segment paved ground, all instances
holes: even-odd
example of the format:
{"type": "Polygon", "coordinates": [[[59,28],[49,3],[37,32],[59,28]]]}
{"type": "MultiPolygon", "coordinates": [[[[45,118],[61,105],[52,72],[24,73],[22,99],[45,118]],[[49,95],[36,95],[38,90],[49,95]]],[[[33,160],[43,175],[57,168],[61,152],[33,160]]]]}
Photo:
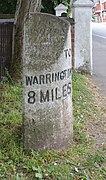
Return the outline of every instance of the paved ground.
{"type": "Polygon", "coordinates": [[[94,23],[93,24],[93,77],[92,77],[93,79],[96,83],[101,93],[104,93],[102,94],[106,95],[106,24],[98,23],[100,24],[94,23]]]}
{"type": "Polygon", "coordinates": [[[90,136],[94,141],[94,147],[99,150],[102,150],[106,148],[106,24],[98,23],[100,24],[95,23],[91,24],[93,25],[93,74],[92,78],[91,78],[93,82],[91,87],[93,91],[95,98],[96,104],[99,108],[100,107],[102,114],[98,115],[97,119],[93,121],[91,120],[88,130],[90,136]]]}

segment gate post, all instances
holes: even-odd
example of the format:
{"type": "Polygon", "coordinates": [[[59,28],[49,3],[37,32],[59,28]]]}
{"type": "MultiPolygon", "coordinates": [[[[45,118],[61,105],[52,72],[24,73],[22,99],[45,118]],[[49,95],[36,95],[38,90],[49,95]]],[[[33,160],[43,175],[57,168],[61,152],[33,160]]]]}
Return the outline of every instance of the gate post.
{"type": "Polygon", "coordinates": [[[92,0],[72,0],[72,11],[73,17],[75,21],[75,41],[74,50],[75,54],[74,58],[75,60],[74,65],[74,69],[88,73],[92,74],[92,33],[91,24],[92,12],[92,8],[94,4],[94,1],[92,0]]]}

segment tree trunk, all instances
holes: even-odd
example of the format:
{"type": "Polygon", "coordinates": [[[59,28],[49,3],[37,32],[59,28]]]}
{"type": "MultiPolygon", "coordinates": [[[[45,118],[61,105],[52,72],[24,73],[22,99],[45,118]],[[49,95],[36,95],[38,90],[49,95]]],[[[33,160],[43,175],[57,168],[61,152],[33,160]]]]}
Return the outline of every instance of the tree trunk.
{"type": "Polygon", "coordinates": [[[21,65],[22,60],[22,56],[23,40],[23,36],[24,20],[25,16],[30,12],[39,12],[40,10],[41,4],[41,0],[17,0],[16,12],[15,15],[14,32],[13,55],[13,59],[12,63],[11,72],[12,78],[16,80],[20,80],[21,79],[22,65],[21,65]]]}

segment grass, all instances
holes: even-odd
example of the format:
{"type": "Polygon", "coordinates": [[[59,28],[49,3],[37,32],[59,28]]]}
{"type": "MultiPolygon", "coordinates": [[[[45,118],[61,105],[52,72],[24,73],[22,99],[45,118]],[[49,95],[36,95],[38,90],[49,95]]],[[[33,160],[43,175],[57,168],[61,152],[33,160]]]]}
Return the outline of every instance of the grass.
{"type": "Polygon", "coordinates": [[[0,19],[10,19],[15,17],[15,15],[13,14],[0,14],[0,19]]]}
{"type": "Polygon", "coordinates": [[[0,117],[0,180],[30,180],[28,179],[35,180],[67,180],[106,180],[106,169],[105,165],[106,159],[105,154],[105,150],[99,151],[92,148],[92,142],[88,135],[86,131],[87,127],[87,124],[89,120],[95,119],[102,113],[95,104],[92,95],[91,91],[88,87],[89,85],[88,80],[86,76],[73,72],[73,102],[74,124],[74,141],[73,146],[66,151],[59,151],[61,152],[54,151],[50,151],[39,153],[31,149],[30,152],[26,153],[23,151],[22,142],[22,107],[21,103],[22,99],[22,87],[18,84],[13,86],[8,83],[1,83],[0,89],[2,93],[0,101],[1,106],[0,111],[1,116],[0,117]]]}

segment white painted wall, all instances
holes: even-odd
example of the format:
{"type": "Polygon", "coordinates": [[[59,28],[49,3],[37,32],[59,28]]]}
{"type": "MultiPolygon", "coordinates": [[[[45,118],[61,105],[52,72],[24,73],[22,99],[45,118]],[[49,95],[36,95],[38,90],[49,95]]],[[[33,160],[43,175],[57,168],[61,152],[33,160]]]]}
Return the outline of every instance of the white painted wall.
{"type": "Polygon", "coordinates": [[[78,1],[73,1],[73,15],[75,22],[75,45],[74,50],[75,54],[74,58],[75,56],[74,68],[80,70],[90,73],[92,73],[92,35],[91,26],[92,12],[93,2],[90,0],[76,0],[78,1]]]}
{"type": "Polygon", "coordinates": [[[62,13],[67,13],[66,10],[59,10],[57,11],[56,12],[56,16],[61,16],[62,13]]]}
{"type": "Polygon", "coordinates": [[[56,16],[61,16],[62,13],[67,13],[67,8],[68,10],[67,6],[66,6],[61,3],[60,5],[59,3],[59,5],[55,7],[55,12],[56,16]]]}

